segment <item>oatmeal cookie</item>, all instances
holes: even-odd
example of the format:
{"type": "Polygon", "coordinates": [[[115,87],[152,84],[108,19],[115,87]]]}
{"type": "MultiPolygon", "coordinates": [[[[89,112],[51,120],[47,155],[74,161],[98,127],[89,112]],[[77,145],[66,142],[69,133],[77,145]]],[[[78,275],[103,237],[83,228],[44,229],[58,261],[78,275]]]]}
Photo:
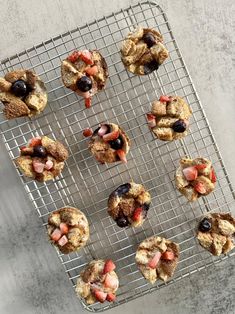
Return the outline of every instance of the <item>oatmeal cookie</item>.
{"type": "Polygon", "coordinates": [[[153,236],[148,238],[141,242],[137,250],[135,258],[137,264],[139,269],[146,280],[153,284],[159,279],[166,281],[170,279],[173,275],[178,263],[179,257],[179,245],[176,243],[161,237],[157,236],[153,236]]]}
{"type": "Polygon", "coordinates": [[[192,112],[189,106],[181,97],[177,96],[161,96],[158,101],[154,101],[152,105],[151,112],[147,114],[147,119],[149,127],[157,138],[164,141],[171,141],[176,140],[182,138],[186,136],[189,124],[189,119],[192,113],[192,112]]]}
{"type": "Polygon", "coordinates": [[[85,246],[89,238],[89,225],[86,217],[83,212],[76,208],[72,207],[65,207],[51,213],[48,219],[48,223],[47,228],[49,237],[52,243],[59,248],[59,249],[63,254],[67,254],[76,251],[85,246]]]}
{"type": "Polygon", "coordinates": [[[69,56],[64,60],[62,61],[61,68],[62,79],[65,86],[84,98],[86,107],[88,109],[91,105],[91,97],[98,92],[104,89],[108,76],[108,70],[106,62],[102,55],[96,50],[84,50],[80,51],[75,51],[69,56]]]}
{"type": "Polygon", "coordinates": [[[0,78],[0,101],[3,103],[4,107],[3,111],[7,119],[12,119],[24,116],[32,117],[42,112],[46,106],[48,98],[46,88],[44,84],[38,76],[31,70],[20,69],[13,71],[7,73],[4,78],[0,78]]]}
{"type": "Polygon", "coordinates": [[[111,302],[116,301],[116,292],[118,288],[119,284],[118,276],[115,271],[114,271],[116,267],[112,260],[105,260],[107,261],[99,260],[92,260],[81,273],[78,279],[76,287],[76,291],[77,295],[85,299],[87,304],[92,304],[98,301],[102,303],[106,301],[111,302]]]}
{"type": "Polygon", "coordinates": [[[214,190],[216,181],[216,176],[210,160],[200,157],[195,159],[191,159],[186,157],[180,160],[180,167],[176,170],[175,179],[177,189],[190,201],[194,201],[198,199],[198,197],[205,196],[209,194],[214,190]]]}
{"type": "Polygon", "coordinates": [[[132,182],[121,185],[115,190],[110,194],[108,201],[108,212],[110,216],[114,219],[119,227],[126,227],[128,226],[137,227],[142,225],[147,215],[150,205],[151,201],[151,197],[149,192],[145,189],[143,185],[132,182]]]}
{"type": "Polygon", "coordinates": [[[55,141],[46,136],[32,138],[27,145],[20,148],[20,156],[16,159],[16,163],[23,174],[27,177],[32,178],[40,182],[43,182],[54,179],[56,177],[60,174],[64,167],[65,161],[68,157],[68,152],[64,145],[58,141],[55,141]]]}
{"type": "Polygon", "coordinates": [[[159,66],[167,59],[169,54],[166,48],[163,43],[163,38],[161,34],[155,30],[150,28],[144,28],[139,25],[133,32],[129,33],[125,39],[122,44],[121,51],[121,57],[125,67],[129,71],[135,74],[140,75],[144,75],[149,74],[158,69],[159,66]]]}

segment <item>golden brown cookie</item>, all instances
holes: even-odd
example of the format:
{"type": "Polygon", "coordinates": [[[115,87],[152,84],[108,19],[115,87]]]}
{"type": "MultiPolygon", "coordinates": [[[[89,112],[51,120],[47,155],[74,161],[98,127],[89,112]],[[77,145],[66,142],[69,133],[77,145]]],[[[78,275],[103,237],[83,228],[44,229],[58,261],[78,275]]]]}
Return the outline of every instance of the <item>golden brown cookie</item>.
{"type": "Polygon", "coordinates": [[[89,238],[89,225],[86,217],[83,212],[76,208],[70,207],[65,207],[51,213],[48,219],[48,224],[47,228],[49,237],[53,244],[58,247],[61,252],[67,254],[76,251],[85,246],[89,238]]]}
{"type": "Polygon", "coordinates": [[[135,258],[137,264],[142,274],[151,284],[155,283],[157,279],[162,279],[160,280],[166,281],[172,277],[177,266],[179,258],[179,245],[176,243],[161,237],[157,236],[153,236],[148,238],[141,242],[137,250],[135,258]]]}
{"type": "Polygon", "coordinates": [[[194,201],[198,199],[198,197],[205,196],[209,194],[214,190],[216,181],[216,176],[210,160],[200,157],[195,159],[191,159],[186,157],[180,160],[180,167],[176,170],[175,179],[177,189],[190,201],[194,201]]]}
{"type": "Polygon", "coordinates": [[[106,301],[111,302],[116,301],[116,292],[118,288],[119,284],[118,276],[114,270],[116,267],[112,260],[105,260],[107,261],[99,260],[92,260],[81,273],[78,279],[76,287],[76,291],[77,295],[85,299],[86,304],[92,304],[98,301],[102,303],[106,301]]]}
{"type": "Polygon", "coordinates": [[[157,138],[164,141],[171,141],[176,140],[182,138],[186,136],[189,124],[189,119],[192,113],[191,109],[187,103],[179,96],[161,96],[158,101],[154,101],[152,105],[151,112],[147,114],[147,119],[149,127],[157,138]]]}
{"type": "Polygon", "coordinates": [[[43,182],[54,179],[56,177],[60,174],[64,167],[65,160],[68,158],[68,152],[64,145],[58,141],[55,141],[46,136],[36,137],[31,139],[26,146],[21,147],[20,157],[16,158],[16,163],[23,174],[27,177],[29,177],[41,182],[43,182]]]}
{"type": "Polygon", "coordinates": [[[47,94],[46,89],[44,84],[38,76],[31,70],[26,70],[21,69],[13,71],[7,73],[4,78],[0,78],[0,100],[3,103],[4,107],[3,111],[7,119],[13,119],[18,117],[27,116],[31,117],[38,114],[42,112],[46,106],[47,102],[47,94]]]}
{"type": "Polygon", "coordinates": [[[89,148],[93,156],[101,163],[111,163],[116,162],[120,160],[125,163],[127,162],[126,157],[129,151],[130,147],[130,141],[127,135],[122,128],[115,124],[111,123],[104,123],[106,124],[101,124],[99,128],[95,130],[89,141],[89,148]]]}
{"type": "Polygon", "coordinates": [[[108,76],[108,70],[106,62],[102,55],[96,50],[84,50],[80,51],[75,51],[69,56],[64,60],[62,61],[61,68],[62,79],[65,86],[84,98],[86,107],[88,109],[91,105],[91,97],[98,92],[104,89],[108,76]]]}
{"type": "Polygon", "coordinates": [[[141,226],[144,222],[151,203],[151,197],[149,192],[145,189],[143,185],[132,182],[130,183],[122,184],[115,190],[110,194],[108,201],[108,212],[110,216],[114,219],[119,227],[125,227],[129,226],[136,227],[141,226]]]}
{"type": "Polygon", "coordinates": [[[135,74],[140,75],[144,75],[149,74],[158,69],[158,68],[167,58],[169,54],[166,48],[163,43],[163,38],[161,34],[154,29],[146,28],[139,26],[133,32],[129,33],[125,39],[122,44],[121,51],[121,57],[124,64],[127,70],[135,74]]]}
{"type": "Polygon", "coordinates": [[[235,220],[230,213],[212,213],[206,215],[200,222],[198,227],[197,238],[199,241],[200,245],[206,249],[214,255],[218,256],[222,254],[226,254],[231,251],[234,247],[234,241],[233,237],[235,236],[235,220]]]}

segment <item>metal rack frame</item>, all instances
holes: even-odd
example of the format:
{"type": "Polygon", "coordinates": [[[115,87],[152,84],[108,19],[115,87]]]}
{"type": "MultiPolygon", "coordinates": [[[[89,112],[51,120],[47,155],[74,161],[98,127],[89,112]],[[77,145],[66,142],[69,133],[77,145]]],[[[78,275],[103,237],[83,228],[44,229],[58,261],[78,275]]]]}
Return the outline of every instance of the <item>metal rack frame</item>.
{"type": "Polygon", "coordinates": [[[46,83],[49,96],[49,103],[43,114],[30,120],[26,118],[6,121],[0,113],[0,128],[6,147],[13,161],[19,154],[19,146],[24,145],[32,136],[47,134],[51,137],[63,141],[69,149],[70,156],[60,177],[51,182],[40,183],[24,178],[16,167],[18,174],[44,225],[46,225],[48,216],[53,210],[68,205],[80,208],[86,215],[90,223],[90,240],[86,247],[75,253],[64,255],[57,251],[60,260],[74,287],[80,272],[92,258],[111,258],[115,261],[120,281],[117,300],[114,304],[98,303],[88,306],[81,300],[86,309],[94,312],[108,309],[173,283],[189,275],[232,256],[235,252],[223,257],[214,257],[200,247],[195,238],[195,229],[199,218],[208,211],[230,211],[234,203],[235,196],[225,168],[207,120],[165,14],[157,4],[151,1],[144,1],[51,39],[4,60],[1,62],[0,75],[17,68],[32,68],[46,83]],[[60,77],[60,63],[74,48],[85,49],[98,49],[106,59],[109,69],[109,81],[105,90],[94,97],[91,109],[84,109],[83,100],[63,86],[60,77]],[[157,72],[145,77],[134,76],[126,71],[121,61],[119,51],[121,42],[127,33],[138,24],[147,27],[154,27],[162,34],[170,56],[157,72]],[[145,115],[150,109],[150,103],[162,94],[176,94],[185,98],[193,110],[193,115],[190,125],[190,134],[182,140],[167,143],[156,140],[148,128],[145,115]],[[154,234],[158,234],[179,242],[181,249],[180,261],[174,277],[167,283],[158,282],[153,286],[147,283],[137,269],[134,258],[137,246],[143,239],[154,234]],[[144,225],[137,229],[120,229],[107,214],[107,197],[117,186],[132,179],[145,185],[152,195],[152,204],[144,225]],[[82,130],[87,127],[95,128],[101,121],[109,121],[121,125],[130,137],[132,143],[127,164],[99,165],[90,154],[87,147],[87,141],[82,134],[82,130]],[[212,160],[218,179],[216,190],[208,196],[192,204],[176,191],[174,184],[174,173],[180,158],[185,155],[194,157],[203,156],[212,160]]]}

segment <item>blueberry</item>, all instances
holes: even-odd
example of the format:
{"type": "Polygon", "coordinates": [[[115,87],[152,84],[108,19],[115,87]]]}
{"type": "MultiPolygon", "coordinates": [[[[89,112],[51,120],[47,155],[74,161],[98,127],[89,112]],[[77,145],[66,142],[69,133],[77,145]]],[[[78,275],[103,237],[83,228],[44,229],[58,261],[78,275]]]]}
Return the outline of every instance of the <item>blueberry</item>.
{"type": "Polygon", "coordinates": [[[206,232],[210,231],[210,230],[212,226],[210,221],[206,218],[205,218],[200,222],[199,226],[199,230],[202,232],[206,232]]]}
{"type": "Polygon", "coordinates": [[[114,192],[115,195],[120,196],[121,196],[129,192],[131,186],[130,183],[125,183],[127,184],[120,185],[114,192]]]}
{"type": "Polygon", "coordinates": [[[150,203],[144,203],[142,206],[143,210],[145,210],[147,212],[148,211],[150,207],[150,203]]]}
{"type": "Polygon", "coordinates": [[[186,130],[187,127],[185,122],[183,121],[185,120],[180,120],[182,119],[178,120],[173,124],[172,129],[175,131],[173,132],[182,133],[186,130]]]}
{"type": "Polygon", "coordinates": [[[127,217],[123,217],[125,216],[117,218],[116,222],[118,226],[122,228],[128,226],[129,225],[129,221],[128,221],[127,217]]]}
{"type": "Polygon", "coordinates": [[[21,80],[18,80],[16,81],[12,84],[11,91],[15,96],[20,97],[25,97],[27,95],[28,91],[27,85],[25,81],[21,80]]]}
{"type": "Polygon", "coordinates": [[[152,60],[151,62],[145,64],[144,67],[144,74],[149,74],[158,69],[159,67],[159,65],[157,61],[156,60],[152,60]]]}
{"type": "Polygon", "coordinates": [[[45,148],[46,147],[40,146],[42,145],[38,145],[34,147],[34,153],[33,153],[35,157],[39,157],[43,158],[47,156],[47,152],[45,148]]]}
{"type": "Polygon", "coordinates": [[[77,82],[76,84],[78,89],[83,92],[85,92],[89,91],[92,87],[92,82],[90,78],[86,76],[82,76],[77,82]]]}
{"type": "Polygon", "coordinates": [[[111,147],[112,148],[116,150],[121,149],[123,145],[123,142],[121,137],[120,137],[115,140],[110,141],[109,143],[111,147]]]}
{"type": "Polygon", "coordinates": [[[142,38],[147,45],[149,49],[150,48],[157,43],[156,42],[154,35],[152,33],[148,32],[149,33],[144,34],[143,38],[142,38]]]}

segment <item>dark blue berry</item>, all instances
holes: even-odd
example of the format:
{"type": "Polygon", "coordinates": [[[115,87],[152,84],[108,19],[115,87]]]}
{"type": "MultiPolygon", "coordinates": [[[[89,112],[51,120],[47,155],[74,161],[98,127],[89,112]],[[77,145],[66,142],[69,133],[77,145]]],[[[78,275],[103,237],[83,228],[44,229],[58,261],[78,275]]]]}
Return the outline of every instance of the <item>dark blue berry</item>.
{"type": "Polygon", "coordinates": [[[35,145],[33,154],[36,158],[37,157],[45,158],[47,156],[47,152],[45,148],[46,147],[44,147],[40,145],[37,146],[36,147],[35,145]]]}
{"type": "Polygon", "coordinates": [[[128,221],[127,217],[124,216],[122,217],[117,218],[116,222],[119,227],[123,228],[129,225],[129,221],[128,221]]]}
{"type": "Polygon", "coordinates": [[[77,82],[76,84],[78,89],[83,92],[85,92],[89,91],[92,87],[92,82],[90,78],[86,76],[82,76],[77,82]]]}
{"type": "Polygon", "coordinates": [[[157,43],[156,42],[154,35],[152,33],[148,32],[149,33],[144,34],[143,38],[142,38],[147,45],[149,49],[150,48],[157,43]]]}
{"type": "Polygon", "coordinates": [[[123,142],[121,137],[120,137],[115,140],[109,142],[109,143],[111,147],[112,148],[116,150],[121,149],[123,145],[123,142]]]}
{"type": "Polygon", "coordinates": [[[12,84],[11,91],[15,96],[20,97],[25,97],[27,95],[28,91],[27,85],[25,81],[21,80],[18,80],[16,81],[12,84]]]}
{"type": "Polygon", "coordinates": [[[156,60],[152,60],[151,62],[145,64],[144,67],[144,72],[145,74],[149,74],[151,73],[159,68],[159,65],[157,61],[156,60]]]}
{"type": "Polygon", "coordinates": [[[187,127],[185,122],[183,121],[185,120],[181,120],[181,119],[177,121],[173,124],[172,129],[175,131],[173,132],[182,133],[186,130],[187,127]]]}
{"type": "Polygon", "coordinates": [[[199,230],[203,232],[207,232],[210,231],[210,230],[212,226],[210,221],[206,218],[205,218],[200,222],[199,226],[199,230]]]}
{"type": "Polygon", "coordinates": [[[128,193],[131,187],[130,183],[125,183],[127,184],[120,185],[114,192],[115,195],[120,196],[124,195],[124,194],[128,193]]]}
{"type": "Polygon", "coordinates": [[[142,206],[143,210],[148,211],[150,207],[150,203],[144,203],[142,206]]]}

